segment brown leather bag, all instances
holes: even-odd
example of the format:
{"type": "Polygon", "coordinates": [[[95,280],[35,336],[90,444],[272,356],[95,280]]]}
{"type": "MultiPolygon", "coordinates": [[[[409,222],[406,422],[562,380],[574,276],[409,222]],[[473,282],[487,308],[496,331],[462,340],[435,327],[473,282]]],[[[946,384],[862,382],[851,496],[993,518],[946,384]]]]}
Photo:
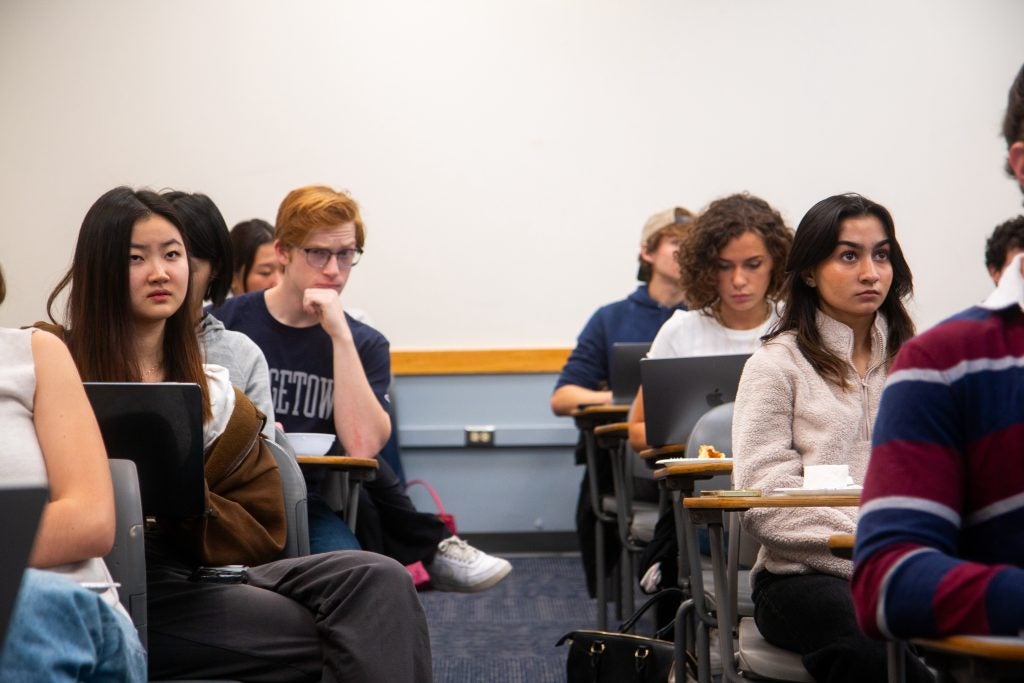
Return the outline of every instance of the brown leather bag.
{"type": "Polygon", "coordinates": [[[287,526],[281,477],[273,456],[265,444],[261,431],[265,418],[239,389],[235,388],[236,405],[226,430],[207,451],[205,463],[207,513],[201,517],[161,525],[194,553],[200,564],[214,566],[230,564],[259,565],[278,558],[286,542],[287,526]]]}

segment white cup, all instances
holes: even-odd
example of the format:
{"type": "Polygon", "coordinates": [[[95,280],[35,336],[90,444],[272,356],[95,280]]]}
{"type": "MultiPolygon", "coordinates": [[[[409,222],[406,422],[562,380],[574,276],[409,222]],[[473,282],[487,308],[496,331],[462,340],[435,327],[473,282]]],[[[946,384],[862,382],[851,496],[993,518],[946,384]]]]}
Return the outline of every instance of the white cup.
{"type": "Polygon", "coordinates": [[[853,481],[849,473],[849,465],[809,465],[804,467],[804,482],[803,487],[807,489],[841,489],[852,485],[853,481]]]}

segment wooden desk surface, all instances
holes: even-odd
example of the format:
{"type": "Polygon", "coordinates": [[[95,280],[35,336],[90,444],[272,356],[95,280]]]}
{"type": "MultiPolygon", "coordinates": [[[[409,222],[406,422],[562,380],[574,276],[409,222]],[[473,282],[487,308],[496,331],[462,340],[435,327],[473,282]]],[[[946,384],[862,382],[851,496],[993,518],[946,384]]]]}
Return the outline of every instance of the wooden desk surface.
{"type": "Polygon", "coordinates": [[[640,452],[639,456],[646,461],[655,461],[659,459],[678,457],[684,457],[686,449],[686,444],[670,444],[657,448],[646,449],[640,452]]]}
{"type": "Polygon", "coordinates": [[[834,534],[828,538],[827,543],[829,549],[833,555],[842,559],[852,559],[855,537],[853,534],[834,534]]]}
{"type": "Polygon", "coordinates": [[[680,463],[664,466],[654,472],[654,479],[663,479],[678,476],[707,475],[728,474],[732,472],[732,462],[721,462],[714,459],[698,459],[694,458],[684,463],[680,463]]]}
{"type": "Polygon", "coordinates": [[[615,422],[613,423],[600,425],[594,428],[595,435],[601,437],[628,436],[628,422],[615,422]]]}
{"type": "Polygon", "coordinates": [[[733,497],[704,496],[688,498],[684,500],[685,507],[695,509],[744,510],[755,508],[777,507],[781,508],[798,507],[858,507],[860,495],[838,495],[834,496],[810,495],[769,495],[771,496],[733,497]]]}
{"type": "Polygon", "coordinates": [[[925,650],[931,650],[939,652],[959,655],[983,657],[993,659],[1012,661],[1024,661],[1024,638],[1016,637],[982,636],[957,635],[941,639],[913,639],[912,642],[925,650]]]}
{"type": "Polygon", "coordinates": [[[827,544],[830,549],[852,549],[854,546],[855,536],[852,534],[834,534],[828,538],[827,544]]]}
{"type": "Polygon", "coordinates": [[[618,404],[602,404],[576,409],[571,414],[578,429],[582,431],[591,430],[598,426],[623,420],[628,414],[629,406],[618,404]]]}
{"type": "Polygon", "coordinates": [[[630,406],[622,404],[603,404],[599,405],[594,405],[576,409],[569,415],[575,418],[579,417],[600,416],[612,415],[615,416],[624,416],[628,414],[630,406]]]}
{"type": "Polygon", "coordinates": [[[357,458],[346,456],[319,456],[297,455],[296,460],[301,465],[321,466],[342,469],[365,470],[375,470],[379,469],[379,465],[376,459],[357,458]]]}

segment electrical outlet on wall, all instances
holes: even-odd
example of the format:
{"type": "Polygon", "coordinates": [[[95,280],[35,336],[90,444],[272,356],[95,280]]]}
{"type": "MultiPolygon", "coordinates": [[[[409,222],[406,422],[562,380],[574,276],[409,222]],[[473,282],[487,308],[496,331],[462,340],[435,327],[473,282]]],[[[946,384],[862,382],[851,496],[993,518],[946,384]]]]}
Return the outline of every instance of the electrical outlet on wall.
{"type": "Polygon", "coordinates": [[[470,448],[493,447],[495,439],[495,427],[492,425],[479,425],[473,426],[467,425],[465,428],[465,447],[470,448]]]}

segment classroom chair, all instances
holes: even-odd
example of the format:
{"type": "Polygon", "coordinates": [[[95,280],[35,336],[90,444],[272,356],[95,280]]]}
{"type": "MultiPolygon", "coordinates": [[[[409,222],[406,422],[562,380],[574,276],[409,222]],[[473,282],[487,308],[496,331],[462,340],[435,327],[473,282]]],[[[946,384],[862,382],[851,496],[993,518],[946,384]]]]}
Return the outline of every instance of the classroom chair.
{"type": "Polygon", "coordinates": [[[144,539],[144,520],[142,512],[141,496],[135,464],[131,460],[108,459],[115,496],[116,529],[114,545],[104,559],[115,582],[120,583],[118,591],[120,601],[129,614],[138,632],[143,647],[148,647],[147,636],[147,594],[144,539]]]}
{"type": "MultiPolygon", "coordinates": [[[[655,475],[661,485],[673,495],[672,510],[674,515],[677,545],[679,550],[677,583],[688,598],[681,606],[676,619],[677,661],[690,659],[696,667],[698,680],[704,683],[710,680],[712,659],[709,642],[710,630],[717,628],[716,601],[712,572],[699,549],[696,529],[685,515],[681,501],[704,492],[731,488],[732,460],[697,459],[700,445],[709,444],[727,455],[731,454],[731,429],[733,406],[731,402],[710,409],[696,423],[685,447],[671,446],[661,449],[668,457],[691,456],[657,470],[655,475]]],[[[731,597],[733,613],[753,614],[753,607],[746,581],[746,570],[740,572],[739,591],[731,597]]],[[[748,558],[742,564],[748,567],[753,561],[748,558]]],[[[644,457],[653,458],[656,454],[645,452],[644,457]]]]}
{"type": "Polygon", "coordinates": [[[628,443],[628,423],[622,421],[594,427],[594,435],[597,443],[610,458],[613,482],[613,491],[611,495],[606,494],[600,498],[601,509],[614,518],[620,544],[620,550],[617,592],[621,596],[619,601],[621,612],[626,615],[634,613],[634,588],[637,560],[644,547],[652,540],[661,504],[637,498],[634,483],[638,479],[651,479],[650,471],[634,454],[628,443]]]}
{"type": "MultiPolygon", "coordinates": [[[[628,413],[629,407],[625,405],[608,404],[582,407],[572,412],[574,422],[582,437],[584,446],[584,464],[587,470],[590,502],[595,519],[595,565],[597,612],[598,610],[597,626],[598,630],[607,630],[608,581],[607,570],[608,560],[605,546],[604,529],[605,525],[617,525],[616,515],[609,504],[615,496],[607,497],[599,491],[597,472],[598,468],[598,446],[594,431],[597,427],[621,421],[628,413]]],[[[617,616],[622,618],[621,590],[622,580],[616,580],[617,616]]],[[[616,572],[621,572],[621,568],[616,561],[616,572]]],[[[616,574],[616,578],[620,578],[621,574],[616,574]]]]}
{"type": "MultiPolygon", "coordinates": [[[[331,508],[340,513],[352,532],[355,533],[358,516],[359,493],[363,483],[374,478],[379,465],[375,459],[356,458],[345,456],[312,456],[297,454],[282,430],[275,429],[275,442],[292,461],[304,467],[327,467],[330,471],[322,492],[327,503],[331,508]]],[[[308,540],[308,520],[306,530],[308,540]]]]}
{"type": "Polygon", "coordinates": [[[734,608],[740,552],[754,552],[757,542],[743,531],[738,515],[732,514],[730,518],[730,557],[726,559],[723,538],[724,514],[735,513],[758,507],[856,507],[859,503],[859,494],[838,496],[774,496],[740,497],[715,496],[690,498],[683,503],[694,526],[704,524],[709,530],[714,585],[716,594],[727,598],[718,602],[718,624],[720,628],[720,655],[723,667],[723,680],[734,682],[744,681],[752,675],[775,681],[808,681],[812,680],[803,667],[801,658],[798,654],[775,647],[764,640],[751,617],[738,618],[734,608]],[[731,633],[734,627],[738,634],[738,652],[733,652],[731,633]]]}
{"type": "MultiPolygon", "coordinates": [[[[146,579],[146,569],[144,535],[144,518],[142,513],[141,494],[135,465],[131,460],[109,459],[115,498],[116,529],[114,546],[104,559],[115,582],[120,583],[119,596],[122,605],[129,613],[136,627],[143,646],[148,648],[147,630],[146,579]]],[[[228,680],[176,679],[176,683],[234,683],[228,680]]]]}
{"type": "Polygon", "coordinates": [[[284,500],[287,517],[287,537],[285,547],[282,553],[283,558],[304,556],[310,554],[307,491],[304,478],[297,462],[280,444],[266,439],[266,445],[275,459],[281,476],[284,494],[284,500]]]}

